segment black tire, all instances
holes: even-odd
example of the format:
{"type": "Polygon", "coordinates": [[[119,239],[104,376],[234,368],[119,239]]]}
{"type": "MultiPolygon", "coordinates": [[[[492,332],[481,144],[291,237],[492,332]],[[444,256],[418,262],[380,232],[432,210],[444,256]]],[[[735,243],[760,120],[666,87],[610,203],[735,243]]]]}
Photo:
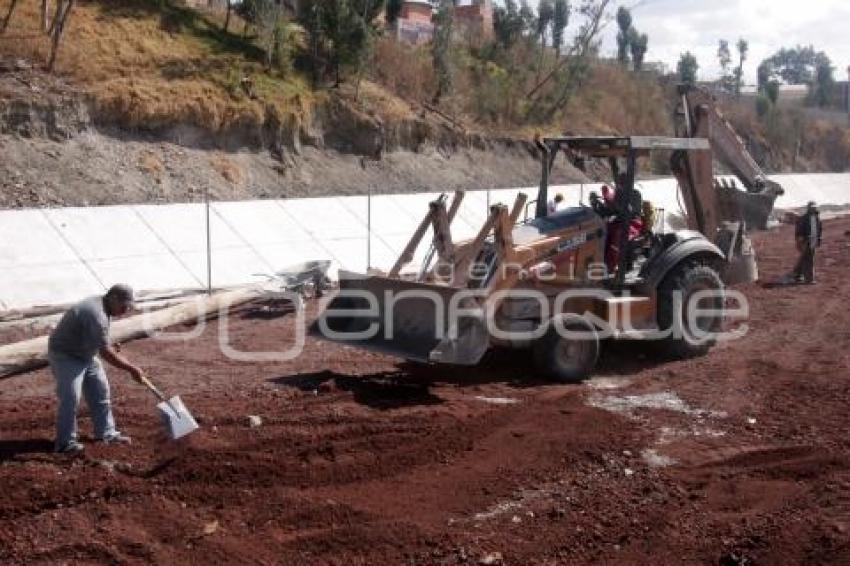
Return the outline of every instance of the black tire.
{"type": "Polygon", "coordinates": [[[600,351],[600,344],[596,328],[583,317],[573,314],[561,314],[549,321],[547,332],[533,344],[532,355],[535,367],[542,373],[552,380],[563,383],[578,383],[587,378],[596,366],[600,351]],[[583,339],[571,339],[560,335],[556,318],[560,320],[563,327],[568,330],[585,333],[589,338],[583,339]]]}
{"type": "Polygon", "coordinates": [[[722,312],[724,301],[722,295],[701,299],[697,306],[702,309],[713,308],[718,314],[708,317],[701,317],[695,321],[685,320],[688,316],[688,305],[694,292],[708,290],[723,292],[724,285],[717,271],[709,265],[695,262],[683,262],[672,270],[664,279],[658,289],[658,322],[660,330],[673,332],[659,344],[667,354],[679,358],[683,358],[704,355],[716,342],[714,335],[720,329],[723,317],[722,312]],[[681,297],[681,301],[676,300],[677,294],[681,297]]]}

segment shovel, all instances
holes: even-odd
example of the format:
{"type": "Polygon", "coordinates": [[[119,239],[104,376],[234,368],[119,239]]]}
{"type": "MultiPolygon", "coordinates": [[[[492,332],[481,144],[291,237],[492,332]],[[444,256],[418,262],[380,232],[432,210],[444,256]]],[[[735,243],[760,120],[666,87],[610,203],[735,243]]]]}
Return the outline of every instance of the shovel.
{"type": "Polygon", "coordinates": [[[168,400],[151,381],[147,377],[142,376],[141,381],[161,402],[157,404],[157,408],[164,425],[173,440],[176,440],[189,434],[200,427],[184,405],[179,396],[173,396],[168,400]]]}

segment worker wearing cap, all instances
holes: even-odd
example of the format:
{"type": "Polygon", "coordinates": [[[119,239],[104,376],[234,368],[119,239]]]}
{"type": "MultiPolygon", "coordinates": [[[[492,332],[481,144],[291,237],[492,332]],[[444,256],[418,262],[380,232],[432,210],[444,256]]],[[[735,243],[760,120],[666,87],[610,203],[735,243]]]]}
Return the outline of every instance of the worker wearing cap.
{"type": "Polygon", "coordinates": [[[814,263],[815,251],[821,244],[822,226],[817,207],[815,202],[811,201],[807,205],[806,211],[798,220],[796,224],[795,235],[797,247],[800,255],[793,272],[794,280],[798,282],[814,283],[814,263]]]}
{"type": "Polygon", "coordinates": [[[557,193],[554,198],[548,201],[547,206],[547,211],[549,215],[553,214],[557,211],[564,199],[563,195],[561,193],[557,193]]]}
{"type": "Polygon", "coordinates": [[[55,447],[58,453],[75,453],[83,450],[83,446],[77,439],[77,428],[76,415],[81,394],[85,397],[94,424],[94,437],[106,443],[129,443],[131,439],[116,429],[111,407],[109,382],[97,354],[112,365],[128,372],[138,382],[144,372],[121,355],[109,341],[109,327],[111,318],[123,315],[130,311],[133,305],[133,291],[128,285],[119,284],[111,287],[105,295],[89,297],[67,310],[49,337],[48,346],[48,360],[55,380],[58,400],[55,447]]]}

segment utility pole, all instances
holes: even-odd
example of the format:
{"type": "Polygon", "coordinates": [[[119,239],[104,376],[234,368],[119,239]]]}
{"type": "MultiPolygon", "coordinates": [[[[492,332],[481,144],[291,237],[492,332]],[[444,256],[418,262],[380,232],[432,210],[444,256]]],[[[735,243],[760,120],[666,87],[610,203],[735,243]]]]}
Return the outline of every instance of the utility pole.
{"type": "Polygon", "coordinates": [[[212,295],[212,268],[211,245],[210,207],[210,202],[209,187],[207,184],[204,192],[205,210],[205,223],[206,239],[207,273],[207,294],[212,295]]]}

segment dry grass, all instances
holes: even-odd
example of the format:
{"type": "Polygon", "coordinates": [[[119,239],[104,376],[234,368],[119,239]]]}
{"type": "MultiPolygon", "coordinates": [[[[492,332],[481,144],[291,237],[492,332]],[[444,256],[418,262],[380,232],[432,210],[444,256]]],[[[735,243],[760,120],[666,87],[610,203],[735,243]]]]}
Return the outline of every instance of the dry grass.
{"type": "Polygon", "coordinates": [[[161,178],[164,171],[164,166],[160,157],[154,152],[150,150],[146,150],[140,154],[137,165],[140,170],[157,179],[161,178]]]}
{"type": "Polygon", "coordinates": [[[215,154],[209,161],[211,166],[215,170],[227,181],[232,185],[237,186],[241,186],[245,180],[245,173],[243,169],[224,154],[215,154]]]}
{"type": "Polygon", "coordinates": [[[672,132],[672,115],[669,100],[655,77],[645,76],[628,71],[616,65],[598,64],[592,69],[591,76],[567,107],[563,121],[564,129],[578,135],[620,134],[637,135],[664,135],[672,132]]]}
{"type": "Polygon", "coordinates": [[[415,117],[410,105],[404,100],[390,91],[366,79],[360,81],[359,87],[356,83],[340,85],[340,94],[357,105],[360,109],[373,116],[378,116],[389,121],[398,121],[415,117]]]}
{"type": "MultiPolygon", "coordinates": [[[[281,76],[267,73],[260,62],[262,54],[249,42],[243,41],[239,34],[224,34],[214,19],[194,11],[172,7],[160,8],[155,0],[104,0],[78,3],[71,17],[57,63],[57,73],[67,76],[91,93],[102,119],[131,127],[152,128],[177,123],[186,123],[217,131],[235,125],[259,124],[271,107],[279,115],[300,116],[309,111],[313,99],[309,88],[301,76],[281,76]],[[251,77],[257,87],[257,99],[250,98],[241,88],[240,81],[245,76],[251,77]]],[[[5,36],[0,36],[0,53],[45,61],[48,53],[47,38],[39,31],[38,2],[25,1],[20,4],[5,36]]],[[[0,0],[0,13],[4,13],[10,0],[0,0]]]]}

